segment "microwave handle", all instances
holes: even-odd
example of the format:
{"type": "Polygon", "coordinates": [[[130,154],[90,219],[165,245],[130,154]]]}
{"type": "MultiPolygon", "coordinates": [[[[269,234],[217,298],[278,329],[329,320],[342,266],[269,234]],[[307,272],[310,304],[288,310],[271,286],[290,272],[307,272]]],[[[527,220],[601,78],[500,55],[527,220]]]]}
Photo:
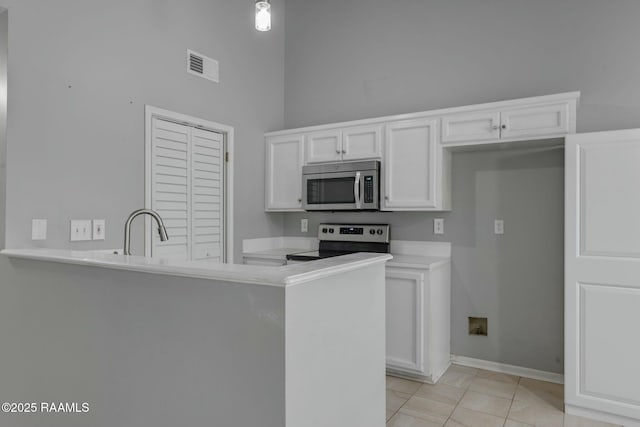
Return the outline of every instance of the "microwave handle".
{"type": "Polygon", "coordinates": [[[354,187],[354,197],[356,205],[356,209],[361,209],[361,203],[360,186],[361,172],[357,171],[355,176],[354,187]]]}

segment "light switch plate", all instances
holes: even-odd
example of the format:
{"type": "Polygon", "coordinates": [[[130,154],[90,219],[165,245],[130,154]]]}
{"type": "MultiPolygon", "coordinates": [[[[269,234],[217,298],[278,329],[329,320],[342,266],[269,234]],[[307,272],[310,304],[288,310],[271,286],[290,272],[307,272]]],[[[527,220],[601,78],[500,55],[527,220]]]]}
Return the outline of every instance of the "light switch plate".
{"type": "Polygon", "coordinates": [[[499,235],[505,234],[504,233],[504,221],[502,220],[495,220],[494,223],[494,234],[499,235]]]}
{"type": "Polygon", "coordinates": [[[83,241],[88,241],[92,240],[92,220],[71,220],[70,225],[70,242],[83,241]]]}
{"type": "Polygon", "coordinates": [[[300,223],[301,227],[301,232],[308,232],[308,219],[304,218],[302,218],[300,223]]]}
{"type": "Polygon", "coordinates": [[[93,225],[93,232],[92,234],[93,240],[105,240],[105,234],[106,236],[105,230],[106,220],[104,219],[94,219],[92,223],[93,225]]]}
{"type": "Polygon", "coordinates": [[[32,219],[32,240],[46,240],[47,236],[47,219],[32,219]]]}
{"type": "Polygon", "coordinates": [[[444,219],[442,218],[436,218],[433,220],[434,230],[434,234],[439,235],[445,234],[444,233],[444,219]]]}

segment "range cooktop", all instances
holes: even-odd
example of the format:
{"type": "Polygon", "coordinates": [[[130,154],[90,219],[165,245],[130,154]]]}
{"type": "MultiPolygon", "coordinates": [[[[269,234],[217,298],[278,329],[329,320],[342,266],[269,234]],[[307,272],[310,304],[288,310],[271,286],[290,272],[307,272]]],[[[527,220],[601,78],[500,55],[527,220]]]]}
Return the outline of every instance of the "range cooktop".
{"type": "Polygon", "coordinates": [[[292,254],[287,255],[287,260],[300,261],[311,261],[331,257],[361,252],[389,253],[389,224],[320,224],[318,228],[319,250],[292,254]]]}

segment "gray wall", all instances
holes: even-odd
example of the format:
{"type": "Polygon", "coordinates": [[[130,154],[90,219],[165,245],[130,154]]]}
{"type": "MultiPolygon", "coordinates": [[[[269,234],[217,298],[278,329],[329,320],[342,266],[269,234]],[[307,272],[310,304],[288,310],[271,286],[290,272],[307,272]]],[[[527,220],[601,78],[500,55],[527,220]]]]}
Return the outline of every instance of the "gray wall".
{"type": "MultiPolygon", "coordinates": [[[[256,179],[262,183],[264,165],[263,132],[283,127],[284,0],[274,0],[273,31],[259,34],[253,27],[253,2],[231,0],[187,1],[145,0],[137,2],[5,0],[10,16],[9,45],[9,93],[7,191],[7,247],[109,248],[122,247],[122,228],[127,215],[144,204],[144,104],[151,105],[230,125],[235,127],[235,169],[235,248],[239,255],[242,238],[281,235],[282,216],[263,213],[263,191],[256,192],[256,179]],[[69,243],[69,219],[106,218],[106,242],[69,243]],[[189,74],[185,71],[187,47],[220,60],[221,83],[216,84],[189,74]],[[31,218],[49,219],[47,242],[31,242],[31,218]]],[[[141,239],[137,237],[134,251],[142,252],[141,239]]]]}
{"type": "Polygon", "coordinates": [[[0,7],[0,249],[4,248],[5,239],[6,187],[6,131],[7,109],[7,94],[6,90],[7,76],[8,18],[8,13],[0,7]]]}
{"type": "MultiPolygon", "coordinates": [[[[543,0],[534,2],[523,0],[436,0],[432,1],[328,0],[323,2],[288,0],[285,64],[285,126],[291,128],[309,125],[578,90],[583,92],[578,117],[579,132],[640,126],[640,56],[632,54],[640,34],[635,18],[640,15],[640,3],[629,0],[543,0]]],[[[394,239],[437,240],[432,234],[432,217],[445,217],[445,235],[439,239],[453,242],[452,350],[454,354],[556,372],[563,371],[563,179],[563,150],[538,151],[460,153],[453,156],[453,212],[442,214],[409,213],[375,214],[285,214],[285,235],[299,235],[299,218],[310,217],[310,234],[319,220],[390,222],[394,239]],[[466,316],[489,317],[489,337],[483,338],[467,336],[466,316]],[[506,234],[499,238],[492,234],[492,221],[497,218],[505,219],[506,234]]]]}

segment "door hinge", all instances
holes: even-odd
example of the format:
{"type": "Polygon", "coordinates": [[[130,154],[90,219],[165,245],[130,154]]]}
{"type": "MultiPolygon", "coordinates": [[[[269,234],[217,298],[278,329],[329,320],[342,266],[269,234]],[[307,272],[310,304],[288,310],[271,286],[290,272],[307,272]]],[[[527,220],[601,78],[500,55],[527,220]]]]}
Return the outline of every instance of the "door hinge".
{"type": "Polygon", "coordinates": [[[229,162],[229,152],[225,152],[225,161],[228,162],[229,162]]]}

